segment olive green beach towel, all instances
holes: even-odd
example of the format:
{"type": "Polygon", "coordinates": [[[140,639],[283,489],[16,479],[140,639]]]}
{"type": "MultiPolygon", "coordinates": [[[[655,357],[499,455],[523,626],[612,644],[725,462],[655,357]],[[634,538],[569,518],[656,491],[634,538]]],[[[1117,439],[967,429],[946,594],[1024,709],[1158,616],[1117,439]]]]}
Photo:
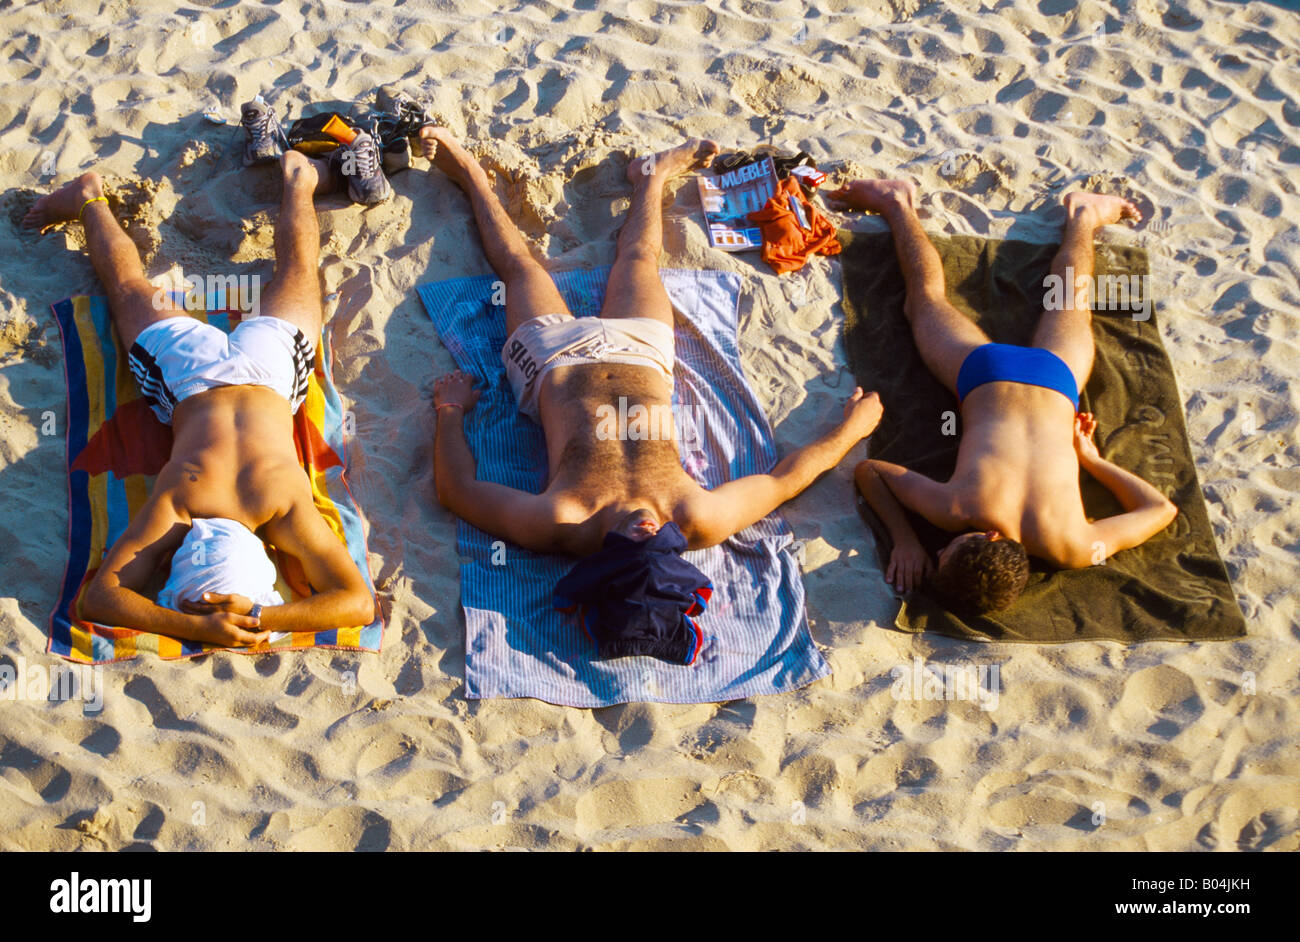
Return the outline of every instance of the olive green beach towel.
{"type": "MultiPolygon", "coordinates": [[[[1053,642],[1106,639],[1124,642],[1222,640],[1245,636],[1245,624],[1214,540],[1192,458],[1175,377],[1160,338],[1154,304],[1143,289],[1140,304],[1118,304],[1117,290],[1100,296],[1094,304],[1095,367],[1081,397],[1080,410],[1094,412],[1098,422],[1097,442],[1102,455],[1154,484],[1180,508],[1175,523],[1146,542],[1085,570],[1056,571],[1035,559],[1025,593],[1008,609],[983,616],[960,616],[948,611],[922,589],[908,594],[897,617],[895,626],[909,632],[932,631],[959,638],[990,641],[1053,642]]],[[[846,347],[850,367],[863,388],[879,390],[885,409],[882,423],[869,442],[871,457],[904,465],[942,481],[950,477],[956,457],[960,421],[957,400],[927,369],[915,347],[903,312],[904,284],[889,233],[841,233],[846,347]]],[[[943,261],[949,300],[998,343],[1028,344],[1043,307],[1044,281],[1057,246],[952,235],[932,239],[943,261]]],[[[1097,285],[1109,276],[1126,276],[1125,285],[1149,286],[1147,254],[1141,248],[1100,245],[1095,249],[1097,285]]],[[[1122,510],[1113,497],[1084,472],[1080,477],[1087,516],[1108,516],[1122,510]]],[[[932,554],[952,537],[913,514],[916,531],[932,554]]],[[[860,509],[875,533],[882,560],[889,560],[888,534],[859,497],[860,509]]]]}

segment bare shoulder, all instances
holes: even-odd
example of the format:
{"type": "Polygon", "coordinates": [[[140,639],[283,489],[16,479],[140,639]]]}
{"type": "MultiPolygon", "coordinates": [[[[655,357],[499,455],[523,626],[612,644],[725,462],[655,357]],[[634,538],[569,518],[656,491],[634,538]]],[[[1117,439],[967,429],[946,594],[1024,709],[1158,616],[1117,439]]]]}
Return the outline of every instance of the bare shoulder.
{"type": "Polygon", "coordinates": [[[328,536],[338,539],[317,506],[305,475],[291,476],[286,474],[278,494],[274,495],[267,510],[271,514],[262,527],[269,542],[286,549],[293,545],[318,543],[328,536]]]}
{"type": "Polygon", "coordinates": [[[282,461],[269,468],[267,473],[258,476],[257,484],[269,514],[287,514],[302,508],[316,508],[309,474],[298,462],[282,461]]]}
{"type": "Polygon", "coordinates": [[[1102,546],[1094,541],[1079,540],[1065,546],[1056,552],[1044,555],[1045,559],[1052,565],[1060,569],[1066,570],[1083,569],[1103,563],[1109,554],[1105,550],[1102,546]]]}
{"type": "Polygon", "coordinates": [[[935,525],[948,532],[957,532],[974,528],[997,527],[987,522],[992,508],[988,507],[976,489],[955,479],[943,482],[925,478],[915,492],[923,507],[913,507],[935,525]]]}
{"type": "Polygon", "coordinates": [[[191,515],[184,499],[182,488],[159,475],[149,496],[138,512],[133,515],[125,534],[135,533],[153,540],[166,539],[179,546],[182,538],[192,522],[191,515]],[[160,537],[164,532],[167,537],[160,537]]]}
{"type": "Polygon", "coordinates": [[[524,547],[539,552],[556,552],[571,555],[583,556],[599,550],[603,537],[594,515],[594,508],[567,491],[547,491],[537,495],[529,495],[530,508],[527,514],[521,515],[518,522],[522,526],[506,536],[524,547]]]}
{"type": "Polygon", "coordinates": [[[1101,563],[1109,554],[1097,540],[1092,525],[1080,515],[1080,520],[1054,524],[1049,530],[1031,535],[1023,534],[1027,551],[1059,569],[1080,569],[1101,563]]]}
{"type": "Polygon", "coordinates": [[[1081,569],[1103,562],[1112,552],[1099,545],[1100,536],[1094,523],[1087,518],[1079,489],[1076,485],[1052,490],[1026,507],[1026,518],[1022,526],[1022,540],[1030,552],[1060,569],[1081,569]]]}
{"type": "Polygon", "coordinates": [[[690,549],[699,549],[714,545],[726,539],[732,533],[724,532],[731,515],[722,496],[705,488],[688,478],[688,484],[683,487],[674,504],[671,516],[685,537],[690,549]]]}

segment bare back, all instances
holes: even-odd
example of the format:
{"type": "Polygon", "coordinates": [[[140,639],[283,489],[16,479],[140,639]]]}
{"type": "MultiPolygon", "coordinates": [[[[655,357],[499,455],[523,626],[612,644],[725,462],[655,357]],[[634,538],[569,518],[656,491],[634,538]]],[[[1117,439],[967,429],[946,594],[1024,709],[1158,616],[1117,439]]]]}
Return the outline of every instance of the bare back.
{"type": "Polygon", "coordinates": [[[181,401],[173,414],[173,446],[170,460],[158,476],[153,493],[155,499],[169,499],[184,517],[221,517],[237,521],[253,531],[285,516],[297,504],[311,501],[310,484],[300,464],[292,436],[292,419],[286,399],[264,386],[221,386],[181,401]]]}
{"type": "Polygon", "coordinates": [[[1062,566],[1073,541],[1087,524],[1079,489],[1079,462],[1073,442],[1075,412],[1071,402],[1054,390],[1017,383],[995,381],[973,389],[962,403],[963,431],[956,467],[948,485],[967,524],[978,529],[994,529],[1011,538],[1020,540],[1030,553],[1062,566]]]}

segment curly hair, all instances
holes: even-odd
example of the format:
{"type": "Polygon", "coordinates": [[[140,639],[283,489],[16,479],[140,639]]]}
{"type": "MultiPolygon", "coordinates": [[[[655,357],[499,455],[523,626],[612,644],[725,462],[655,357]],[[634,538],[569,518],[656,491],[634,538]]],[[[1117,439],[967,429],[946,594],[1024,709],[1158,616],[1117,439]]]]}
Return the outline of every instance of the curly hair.
{"type": "Polygon", "coordinates": [[[933,575],[933,585],[956,606],[980,614],[1007,608],[1020,594],[1026,585],[1029,574],[1028,556],[1021,542],[1006,538],[993,540],[981,536],[963,541],[933,575]]]}

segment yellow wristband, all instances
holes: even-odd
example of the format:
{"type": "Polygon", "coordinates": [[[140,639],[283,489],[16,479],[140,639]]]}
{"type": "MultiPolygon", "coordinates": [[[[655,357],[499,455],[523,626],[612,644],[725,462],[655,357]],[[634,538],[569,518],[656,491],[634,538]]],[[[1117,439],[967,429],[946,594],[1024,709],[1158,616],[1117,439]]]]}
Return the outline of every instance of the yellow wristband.
{"type": "Polygon", "coordinates": [[[82,222],[82,216],[86,207],[92,203],[98,201],[109,202],[105,196],[100,196],[98,197],[90,198],[84,203],[78,215],[78,222],[82,222]]]}

